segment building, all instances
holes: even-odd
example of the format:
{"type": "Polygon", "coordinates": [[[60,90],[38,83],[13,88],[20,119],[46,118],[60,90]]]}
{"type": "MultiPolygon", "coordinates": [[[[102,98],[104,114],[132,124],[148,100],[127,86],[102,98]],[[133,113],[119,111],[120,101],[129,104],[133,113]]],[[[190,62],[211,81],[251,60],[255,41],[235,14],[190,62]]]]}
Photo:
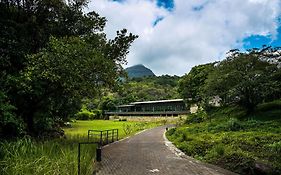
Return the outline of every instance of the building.
{"type": "Polygon", "coordinates": [[[108,111],[104,113],[108,115],[129,116],[174,116],[181,115],[189,113],[183,99],[172,99],[170,100],[166,100],[150,101],[134,102],[127,105],[123,105],[117,106],[115,111],[108,111]]]}

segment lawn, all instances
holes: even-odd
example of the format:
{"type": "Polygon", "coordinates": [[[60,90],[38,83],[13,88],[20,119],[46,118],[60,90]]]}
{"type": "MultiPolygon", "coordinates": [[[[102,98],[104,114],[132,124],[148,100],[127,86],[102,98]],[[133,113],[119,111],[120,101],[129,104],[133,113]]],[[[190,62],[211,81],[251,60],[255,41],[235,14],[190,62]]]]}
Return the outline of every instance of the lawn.
{"type": "Polygon", "coordinates": [[[76,135],[83,136],[87,137],[87,131],[90,130],[98,130],[115,129],[119,129],[119,135],[121,139],[123,137],[127,135],[124,132],[124,126],[127,125],[134,125],[138,123],[138,122],[121,121],[105,120],[99,120],[83,121],[79,120],[71,123],[72,127],[68,128],[64,128],[65,133],[67,137],[78,136],[76,135]]]}

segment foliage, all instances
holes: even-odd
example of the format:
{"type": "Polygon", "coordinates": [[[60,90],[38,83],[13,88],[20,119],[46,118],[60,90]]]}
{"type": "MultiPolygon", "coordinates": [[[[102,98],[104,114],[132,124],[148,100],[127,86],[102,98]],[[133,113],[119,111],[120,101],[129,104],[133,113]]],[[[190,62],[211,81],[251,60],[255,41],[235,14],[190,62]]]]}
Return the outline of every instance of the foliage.
{"type": "Polygon", "coordinates": [[[193,67],[190,72],[182,77],[179,82],[178,90],[182,98],[183,98],[189,103],[196,103],[208,111],[213,106],[212,102],[217,96],[219,101],[220,105],[226,105],[237,104],[246,109],[246,113],[249,114],[253,112],[259,103],[275,100],[281,98],[281,85],[280,81],[281,77],[281,71],[280,67],[281,63],[281,49],[263,46],[261,49],[251,49],[245,52],[241,52],[238,50],[230,50],[226,58],[219,62],[200,65],[193,67]]]}
{"type": "Polygon", "coordinates": [[[138,101],[148,101],[178,98],[178,94],[176,90],[177,80],[178,82],[179,77],[175,76],[164,75],[162,76],[156,77],[151,77],[133,78],[123,83],[123,84],[120,88],[120,89],[116,95],[116,103],[119,104],[127,104],[131,102],[138,101]]]}
{"type": "Polygon", "coordinates": [[[127,63],[125,58],[129,50],[130,45],[138,37],[128,33],[126,29],[119,31],[114,39],[108,40],[105,35],[104,30],[106,19],[94,12],[84,13],[83,10],[88,2],[84,0],[67,2],[60,0],[53,1],[41,0],[36,1],[26,0],[22,0],[16,1],[8,0],[0,2],[0,39],[1,57],[0,87],[6,95],[10,104],[15,107],[14,114],[18,121],[23,120],[26,125],[26,130],[29,135],[35,136],[40,135],[45,128],[50,132],[50,127],[56,126],[51,123],[56,123],[60,119],[66,119],[78,112],[81,108],[82,99],[96,97],[102,88],[114,89],[117,83],[117,78],[124,74],[122,64],[127,63]],[[42,124],[43,128],[38,127],[37,124],[42,124]]]}
{"type": "Polygon", "coordinates": [[[201,101],[203,99],[202,92],[202,88],[204,87],[206,79],[207,79],[208,75],[212,72],[214,64],[215,63],[210,63],[208,64],[200,65],[193,67],[189,73],[184,75],[180,80],[178,86],[178,90],[182,98],[186,99],[187,100],[192,103],[196,103],[201,101]]]}
{"type": "Polygon", "coordinates": [[[185,121],[186,124],[197,123],[199,123],[205,121],[207,118],[207,114],[204,110],[200,110],[196,113],[195,113],[188,115],[188,116],[185,121]]]}
{"type": "Polygon", "coordinates": [[[0,92],[0,134],[0,138],[10,138],[14,136],[18,136],[23,134],[24,132],[24,127],[23,123],[20,119],[16,118],[15,113],[16,108],[12,105],[10,103],[6,95],[1,91],[0,92]]]}
{"type": "Polygon", "coordinates": [[[205,96],[210,98],[218,94],[223,100],[221,101],[225,104],[232,104],[230,103],[238,104],[246,109],[248,114],[254,111],[257,105],[262,102],[280,98],[277,94],[281,92],[280,86],[280,81],[276,79],[275,75],[279,74],[280,70],[277,64],[267,61],[274,58],[281,54],[275,49],[268,48],[264,48],[259,50],[254,49],[247,51],[249,52],[242,53],[236,50],[230,51],[229,55],[226,59],[222,61],[217,64],[212,72],[208,77],[205,84],[204,89],[205,96]],[[274,57],[271,55],[275,53],[274,57]]]}
{"type": "Polygon", "coordinates": [[[231,170],[240,174],[280,174],[281,170],[280,147],[281,132],[280,117],[281,111],[279,110],[274,119],[270,118],[266,115],[272,108],[266,110],[264,106],[274,106],[280,102],[278,101],[258,105],[256,112],[262,109],[265,115],[255,118],[251,115],[257,115],[254,113],[249,116],[245,117],[245,113],[237,111],[240,107],[222,107],[214,109],[208,113],[208,117],[212,116],[212,120],[206,120],[202,122],[185,124],[177,128],[171,129],[167,132],[167,137],[179,148],[184,151],[187,155],[195,157],[197,159],[221,166],[222,167],[231,170]],[[243,114],[243,118],[239,117],[243,114]]]}
{"type": "Polygon", "coordinates": [[[75,115],[76,120],[90,120],[94,118],[94,114],[88,111],[82,111],[78,113],[75,115]]]}

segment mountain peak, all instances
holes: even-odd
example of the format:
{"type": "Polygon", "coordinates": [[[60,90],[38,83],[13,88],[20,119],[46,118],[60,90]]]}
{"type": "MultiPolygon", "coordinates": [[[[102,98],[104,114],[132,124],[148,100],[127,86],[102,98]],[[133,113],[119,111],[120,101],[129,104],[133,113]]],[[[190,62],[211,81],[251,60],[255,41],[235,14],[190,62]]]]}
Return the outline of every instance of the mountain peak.
{"type": "Polygon", "coordinates": [[[129,78],[143,77],[148,76],[155,76],[155,74],[151,71],[153,70],[151,70],[143,65],[144,64],[139,64],[132,66],[125,69],[128,74],[129,78]]]}

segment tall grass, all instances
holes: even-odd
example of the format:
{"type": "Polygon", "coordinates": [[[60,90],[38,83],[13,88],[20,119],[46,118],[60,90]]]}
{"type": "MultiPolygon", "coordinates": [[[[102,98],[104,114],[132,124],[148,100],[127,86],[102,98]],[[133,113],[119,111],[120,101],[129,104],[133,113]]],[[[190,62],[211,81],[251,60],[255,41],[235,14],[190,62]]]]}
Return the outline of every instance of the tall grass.
{"type": "MultiPolygon", "coordinates": [[[[77,157],[78,153],[77,145],[78,141],[77,139],[65,139],[46,141],[35,141],[29,138],[24,138],[19,140],[11,142],[6,142],[8,141],[1,142],[0,149],[0,153],[1,157],[0,162],[0,175],[27,175],[31,174],[38,175],[44,174],[45,175],[70,175],[77,174],[77,169],[78,161],[77,157]]],[[[93,165],[92,161],[95,156],[95,145],[83,145],[81,148],[81,174],[92,174],[93,170],[93,165]]]]}

